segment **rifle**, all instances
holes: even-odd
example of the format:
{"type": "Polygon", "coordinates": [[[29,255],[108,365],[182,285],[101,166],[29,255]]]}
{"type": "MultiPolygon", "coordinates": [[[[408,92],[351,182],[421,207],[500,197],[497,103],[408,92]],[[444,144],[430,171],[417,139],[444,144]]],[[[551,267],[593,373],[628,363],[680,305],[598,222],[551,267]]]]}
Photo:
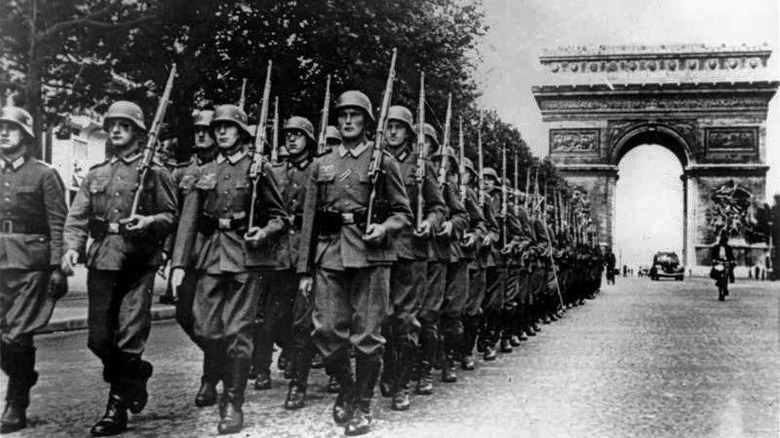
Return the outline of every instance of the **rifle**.
{"type": "Polygon", "coordinates": [[[500,182],[502,202],[500,215],[501,225],[501,230],[502,248],[506,248],[507,242],[506,236],[507,230],[507,215],[508,211],[507,198],[507,193],[506,189],[503,185],[506,178],[506,145],[502,145],[501,151],[502,159],[502,171],[501,176],[502,180],[500,182]]]}
{"type": "Polygon", "coordinates": [[[273,134],[271,154],[271,162],[275,164],[279,162],[279,108],[278,96],[276,95],[274,103],[274,111],[273,134]]]}
{"type": "Polygon", "coordinates": [[[525,192],[524,203],[523,201],[523,206],[526,210],[527,211],[529,206],[530,194],[530,186],[529,188],[530,182],[530,170],[532,169],[528,168],[526,172],[525,192]]]}
{"type": "Polygon", "coordinates": [[[444,189],[449,166],[449,155],[450,135],[452,111],[452,96],[450,93],[448,99],[448,104],[445,119],[445,124],[441,149],[442,158],[439,170],[438,180],[442,190],[444,189]]]}
{"type": "Polygon", "coordinates": [[[478,175],[479,203],[480,207],[484,210],[486,199],[484,187],[484,183],[483,170],[484,166],[483,159],[483,153],[482,138],[481,129],[483,121],[483,116],[481,112],[480,113],[478,131],[478,137],[477,141],[478,151],[478,175]]]}
{"type": "Polygon", "coordinates": [[[465,181],[465,175],[466,171],[465,166],[465,149],[462,116],[459,119],[459,183],[459,189],[461,202],[465,205],[467,191],[465,181]]]}
{"type": "Polygon", "coordinates": [[[173,63],[167,81],[148,134],[147,143],[144,149],[144,154],[139,171],[138,183],[134,193],[130,211],[130,218],[136,215],[147,176],[157,149],[159,135],[161,130],[163,120],[168,106],[170,102],[170,98],[176,73],[176,64],[173,63]]]}
{"type": "Polygon", "coordinates": [[[371,184],[371,190],[367,209],[366,234],[371,224],[376,198],[378,184],[381,171],[381,167],[384,143],[385,141],[384,137],[387,121],[387,113],[389,108],[393,90],[393,83],[395,79],[395,70],[397,54],[397,50],[395,47],[392,52],[391,64],[383,97],[374,143],[371,160],[368,170],[368,177],[371,184]]]}
{"type": "Polygon", "coordinates": [[[415,178],[417,186],[416,213],[416,228],[419,228],[422,222],[422,218],[424,213],[424,201],[423,192],[425,172],[425,136],[424,132],[425,116],[425,105],[424,72],[421,72],[420,81],[420,88],[418,108],[418,128],[416,149],[417,147],[417,161],[415,171],[415,178]]]}
{"type": "Polygon", "coordinates": [[[518,170],[518,166],[519,154],[516,148],[514,151],[514,173],[513,182],[514,204],[514,209],[516,215],[519,211],[519,194],[518,177],[519,179],[518,170]]]}
{"type": "Polygon", "coordinates": [[[326,135],[329,118],[329,111],[331,96],[330,92],[331,76],[327,74],[326,87],[323,106],[321,113],[317,148],[316,152],[316,156],[320,156],[324,154],[327,148],[327,140],[326,135]]]}
{"type": "Polygon", "coordinates": [[[242,82],[242,86],[238,105],[240,109],[244,110],[245,106],[246,89],[247,83],[247,78],[244,78],[242,82]]]}
{"type": "Polygon", "coordinates": [[[538,174],[539,170],[537,166],[535,169],[534,186],[534,199],[532,207],[534,214],[538,214],[540,211],[540,204],[539,199],[540,195],[538,179],[538,174]]]}
{"type": "Polygon", "coordinates": [[[262,163],[266,141],[266,135],[269,103],[270,97],[271,82],[272,62],[269,60],[263,92],[263,98],[259,114],[257,125],[257,131],[254,144],[249,148],[252,154],[253,162],[249,170],[249,175],[252,182],[252,189],[250,207],[250,213],[248,221],[248,229],[254,228],[255,212],[256,204],[258,193],[258,185],[260,177],[263,175],[263,163],[262,163]]]}

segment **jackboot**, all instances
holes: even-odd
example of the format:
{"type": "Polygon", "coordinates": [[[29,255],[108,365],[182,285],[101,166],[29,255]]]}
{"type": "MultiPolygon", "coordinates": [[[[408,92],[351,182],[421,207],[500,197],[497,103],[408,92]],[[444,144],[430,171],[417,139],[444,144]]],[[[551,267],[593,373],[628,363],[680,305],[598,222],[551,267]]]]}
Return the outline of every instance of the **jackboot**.
{"type": "Polygon", "coordinates": [[[329,393],[334,394],[338,394],[340,391],[340,385],[337,379],[333,376],[329,376],[329,380],[326,386],[326,392],[329,393]]]}
{"type": "Polygon", "coordinates": [[[397,348],[395,344],[398,340],[393,336],[391,330],[386,330],[387,336],[386,335],[387,342],[385,346],[381,376],[379,385],[380,389],[380,394],[384,397],[392,397],[396,391],[397,381],[397,348]]]}
{"type": "Polygon", "coordinates": [[[140,413],[145,407],[148,401],[147,383],[153,372],[153,368],[152,364],[139,358],[136,362],[132,363],[130,370],[133,372],[132,383],[130,390],[127,396],[128,407],[131,413],[136,414],[140,413]]]}
{"type": "Polygon", "coordinates": [[[511,336],[509,333],[505,332],[504,333],[501,338],[500,345],[500,352],[503,353],[511,353],[513,352],[513,348],[511,344],[511,336]]]}
{"type": "Polygon", "coordinates": [[[2,344],[2,357],[0,361],[2,368],[9,376],[6,395],[6,404],[0,422],[0,433],[9,433],[20,430],[26,427],[26,410],[30,403],[29,394],[30,388],[37,383],[38,375],[34,370],[35,360],[35,348],[31,346],[25,346],[2,344]]]}
{"type": "Polygon", "coordinates": [[[445,354],[444,363],[442,370],[442,374],[441,381],[447,383],[452,383],[457,382],[457,374],[455,368],[455,354],[452,350],[448,350],[445,354]]]}
{"type": "Polygon", "coordinates": [[[352,417],[346,425],[345,430],[345,435],[350,436],[354,436],[363,435],[369,432],[372,424],[371,401],[379,374],[381,365],[381,355],[368,355],[358,354],[356,360],[356,372],[357,378],[356,397],[354,403],[354,409],[352,417]]]}
{"type": "Polygon", "coordinates": [[[127,408],[121,395],[112,389],[109,396],[104,416],[91,428],[90,432],[92,436],[111,436],[119,434],[126,430],[128,417],[127,408]]]}
{"type": "Polygon", "coordinates": [[[223,395],[220,404],[220,421],[218,425],[218,430],[219,434],[229,434],[236,433],[242,430],[244,421],[242,408],[244,400],[244,394],[247,383],[251,360],[243,358],[228,358],[227,363],[227,371],[224,376],[223,387],[223,395]]]}
{"type": "Polygon", "coordinates": [[[434,390],[432,373],[433,367],[433,363],[438,347],[438,336],[435,327],[429,326],[427,330],[424,328],[420,335],[420,343],[417,354],[417,364],[418,380],[416,385],[415,392],[420,395],[431,395],[434,390]]]}
{"type": "Polygon", "coordinates": [[[216,386],[221,379],[224,372],[221,359],[216,351],[204,351],[203,375],[201,378],[201,385],[195,397],[195,405],[198,407],[214,406],[217,402],[218,395],[216,386]]]}
{"type": "Polygon", "coordinates": [[[287,397],[285,401],[284,408],[288,410],[295,410],[304,407],[306,402],[306,394],[310,369],[312,362],[312,351],[309,347],[301,349],[294,349],[289,366],[292,372],[292,377],[289,386],[287,397]]]}
{"type": "Polygon", "coordinates": [[[266,369],[257,370],[257,374],[255,378],[254,387],[255,390],[267,390],[272,388],[272,380],[270,374],[270,370],[266,369]]]}
{"type": "Polygon", "coordinates": [[[393,397],[391,406],[393,410],[402,411],[408,410],[410,406],[410,391],[409,384],[415,360],[415,355],[417,348],[411,341],[407,342],[403,342],[399,345],[397,358],[398,362],[397,373],[396,391],[393,397]]]}
{"type": "Polygon", "coordinates": [[[340,426],[346,425],[352,417],[353,413],[353,405],[355,397],[355,380],[353,376],[351,363],[349,357],[349,352],[347,348],[343,348],[326,359],[326,367],[330,373],[338,382],[340,389],[332,409],[332,414],[334,422],[340,426]]]}
{"type": "Polygon", "coordinates": [[[464,316],[463,321],[464,329],[464,333],[459,355],[461,364],[461,369],[466,370],[473,370],[474,368],[473,352],[476,341],[479,323],[477,317],[473,316],[464,316]]]}

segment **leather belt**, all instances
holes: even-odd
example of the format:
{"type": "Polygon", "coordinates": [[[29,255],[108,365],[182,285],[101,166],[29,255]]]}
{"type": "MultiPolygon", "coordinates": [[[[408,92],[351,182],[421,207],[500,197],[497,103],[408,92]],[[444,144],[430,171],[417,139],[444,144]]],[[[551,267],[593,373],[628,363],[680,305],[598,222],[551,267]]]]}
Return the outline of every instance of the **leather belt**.
{"type": "Polygon", "coordinates": [[[0,221],[0,234],[49,234],[49,229],[48,224],[44,224],[37,222],[31,222],[27,221],[25,222],[7,219],[0,221]]]}

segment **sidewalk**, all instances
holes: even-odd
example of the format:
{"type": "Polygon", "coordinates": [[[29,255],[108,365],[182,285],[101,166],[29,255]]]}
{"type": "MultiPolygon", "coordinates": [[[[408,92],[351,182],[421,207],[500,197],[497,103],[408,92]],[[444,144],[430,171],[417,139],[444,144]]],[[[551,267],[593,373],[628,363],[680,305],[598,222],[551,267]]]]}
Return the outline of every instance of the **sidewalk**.
{"type": "MultiPolygon", "coordinates": [[[[76,271],[73,277],[69,277],[69,291],[67,295],[57,302],[51,318],[49,324],[35,333],[40,334],[85,329],[87,328],[87,309],[88,301],[86,289],[86,268],[80,267],[76,271]]],[[[171,319],[175,318],[175,306],[171,305],[159,304],[159,296],[165,293],[166,282],[158,275],[155,280],[152,310],[152,321],[171,319]]]]}

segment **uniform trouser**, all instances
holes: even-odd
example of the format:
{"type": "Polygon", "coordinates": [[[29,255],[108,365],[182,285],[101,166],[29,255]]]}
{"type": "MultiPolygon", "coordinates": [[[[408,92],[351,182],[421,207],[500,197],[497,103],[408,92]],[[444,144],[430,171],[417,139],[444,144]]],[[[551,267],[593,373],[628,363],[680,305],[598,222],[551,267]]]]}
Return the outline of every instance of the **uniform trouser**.
{"type": "Polygon", "coordinates": [[[6,399],[9,404],[14,403],[25,407],[29,406],[29,388],[33,386],[37,380],[37,374],[34,370],[35,366],[35,348],[33,344],[33,332],[48,323],[54,306],[54,301],[48,297],[47,290],[49,272],[40,270],[23,270],[9,269],[0,271],[0,368],[9,378],[6,393],[6,399]]]}
{"type": "Polygon", "coordinates": [[[312,332],[314,327],[312,319],[312,315],[314,306],[314,289],[308,298],[298,291],[297,286],[297,278],[291,270],[290,273],[294,275],[286,281],[294,281],[296,286],[295,291],[295,298],[292,311],[292,332],[288,346],[290,353],[292,368],[292,376],[291,385],[296,385],[305,388],[308,382],[308,378],[315,346],[312,339],[312,332]]]}
{"type": "Polygon", "coordinates": [[[269,371],[272,359],[274,342],[286,348],[292,334],[293,314],[293,306],[296,298],[298,281],[295,269],[282,270],[270,271],[267,278],[263,278],[261,287],[263,291],[260,301],[258,316],[254,329],[254,345],[253,364],[255,371],[269,371]]]}
{"type": "Polygon", "coordinates": [[[445,295],[441,310],[440,320],[445,352],[448,356],[452,356],[459,355],[463,339],[464,330],[462,316],[469,294],[468,260],[460,261],[447,264],[445,295]]]}
{"type": "Polygon", "coordinates": [[[530,281],[531,277],[528,271],[521,269],[518,273],[517,287],[518,291],[516,300],[517,304],[516,308],[511,313],[511,329],[513,333],[518,334],[530,324],[530,317],[529,315],[530,309],[533,304],[533,296],[530,289],[530,281]]]}
{"type": "Polygon", "coordinates": [[[460,355],[472,355],[479,329],[481,316],[482,312],[481,305],[484,299],[486,286],[486,269],[482,268],[476,269],[469,269],[469,288],[467,300],[462,314],[464,330],[464,335],[460,355]]]}
{"type": "Polygon", "coordinates": [[[391,267],[390,283],[390,297],[391,313],[383,325],[382,332],[387,341],[384,358],[382,381],[390,385],[394,390],[405,389],[410,377],[410,367],[413,362],[418,342],[421,325],[417,318],[421,303],[426,291],[427,279],[427,264],[425,260],[419,260],[400,259],[391,267]]]}
{"type": "Polygon", "coordinates": [[[435,358],[439,343],[439,320],[446,289],[447,263],[436,260],[430,260],[427,264],[427,284],[426,291],[422,299],[420,310],[418,313],[418,319],[421,325],[418,353],[418,360],[423,370],[430,370],[435,358]]]}
{"type": "Polygon", "coordinates": [[[484,300],[482,306],[484,314],[483,327],[481,338],[484,339],[487,345],[495,345],[498,340],[501,313],[504,303],[504,296],[506,288],[508,273],[506,266],[494,266],[487,268],[486,275],[487,288],[484,300]]]}
{"type": "Polygon", "coordinates": [[[222,348],[222,355],[230,359],[251,359],[253,348],[253,328],[261,292],[260,286],[263,275],[268,273],[268,269],[257,269],[248,272],[215,274],[203,272],[198,273],[193,310],[195,322],[194,333],[197,343],[204,349],[222,348]]]}
{"type": "Polygon", "coordinates": [[[183,331],[194,341],[194,322],[193,307],[197,274],[196,272],[190,269],[185,269],[181,285],[177,288],[176,311],[176,319],[183,331]]]}
{"type": "Polygon", "coordinates": [[[389,311],[390,265],[382,265],[362,268],[347,268],[343,270],[335,270],[318,267],[315,272],[314,285],[315,295],[312,319],[314,324],[313,341],[325,359],[343,349],[347,349],[351,343],[359,353],[368,356],[381,355],[385,340],[381,333],[381,327],[389,311]]]}
{"type": "Polygon", "coordinates": [[[521,267],[516,265],[511,265],[507,267],[507,279],[506,290],[502,307],[500,324],[501,336],[508,338],[513,332],[517,325],[514,319],[517,315],[517,310],[519,306],[520,287],[521,267]]]}
{"type": "Polygon", "coordinates": [[[102,360],[104,367],[104,379],[113,384],[118,379],[134,379],[140,373],[141,359],[151,329],[151,311],[153,283],[156,269],[147,267],[115,271],[89,269],[87,278],[88,302],[88,346],[92,352],[102,360]]]}

